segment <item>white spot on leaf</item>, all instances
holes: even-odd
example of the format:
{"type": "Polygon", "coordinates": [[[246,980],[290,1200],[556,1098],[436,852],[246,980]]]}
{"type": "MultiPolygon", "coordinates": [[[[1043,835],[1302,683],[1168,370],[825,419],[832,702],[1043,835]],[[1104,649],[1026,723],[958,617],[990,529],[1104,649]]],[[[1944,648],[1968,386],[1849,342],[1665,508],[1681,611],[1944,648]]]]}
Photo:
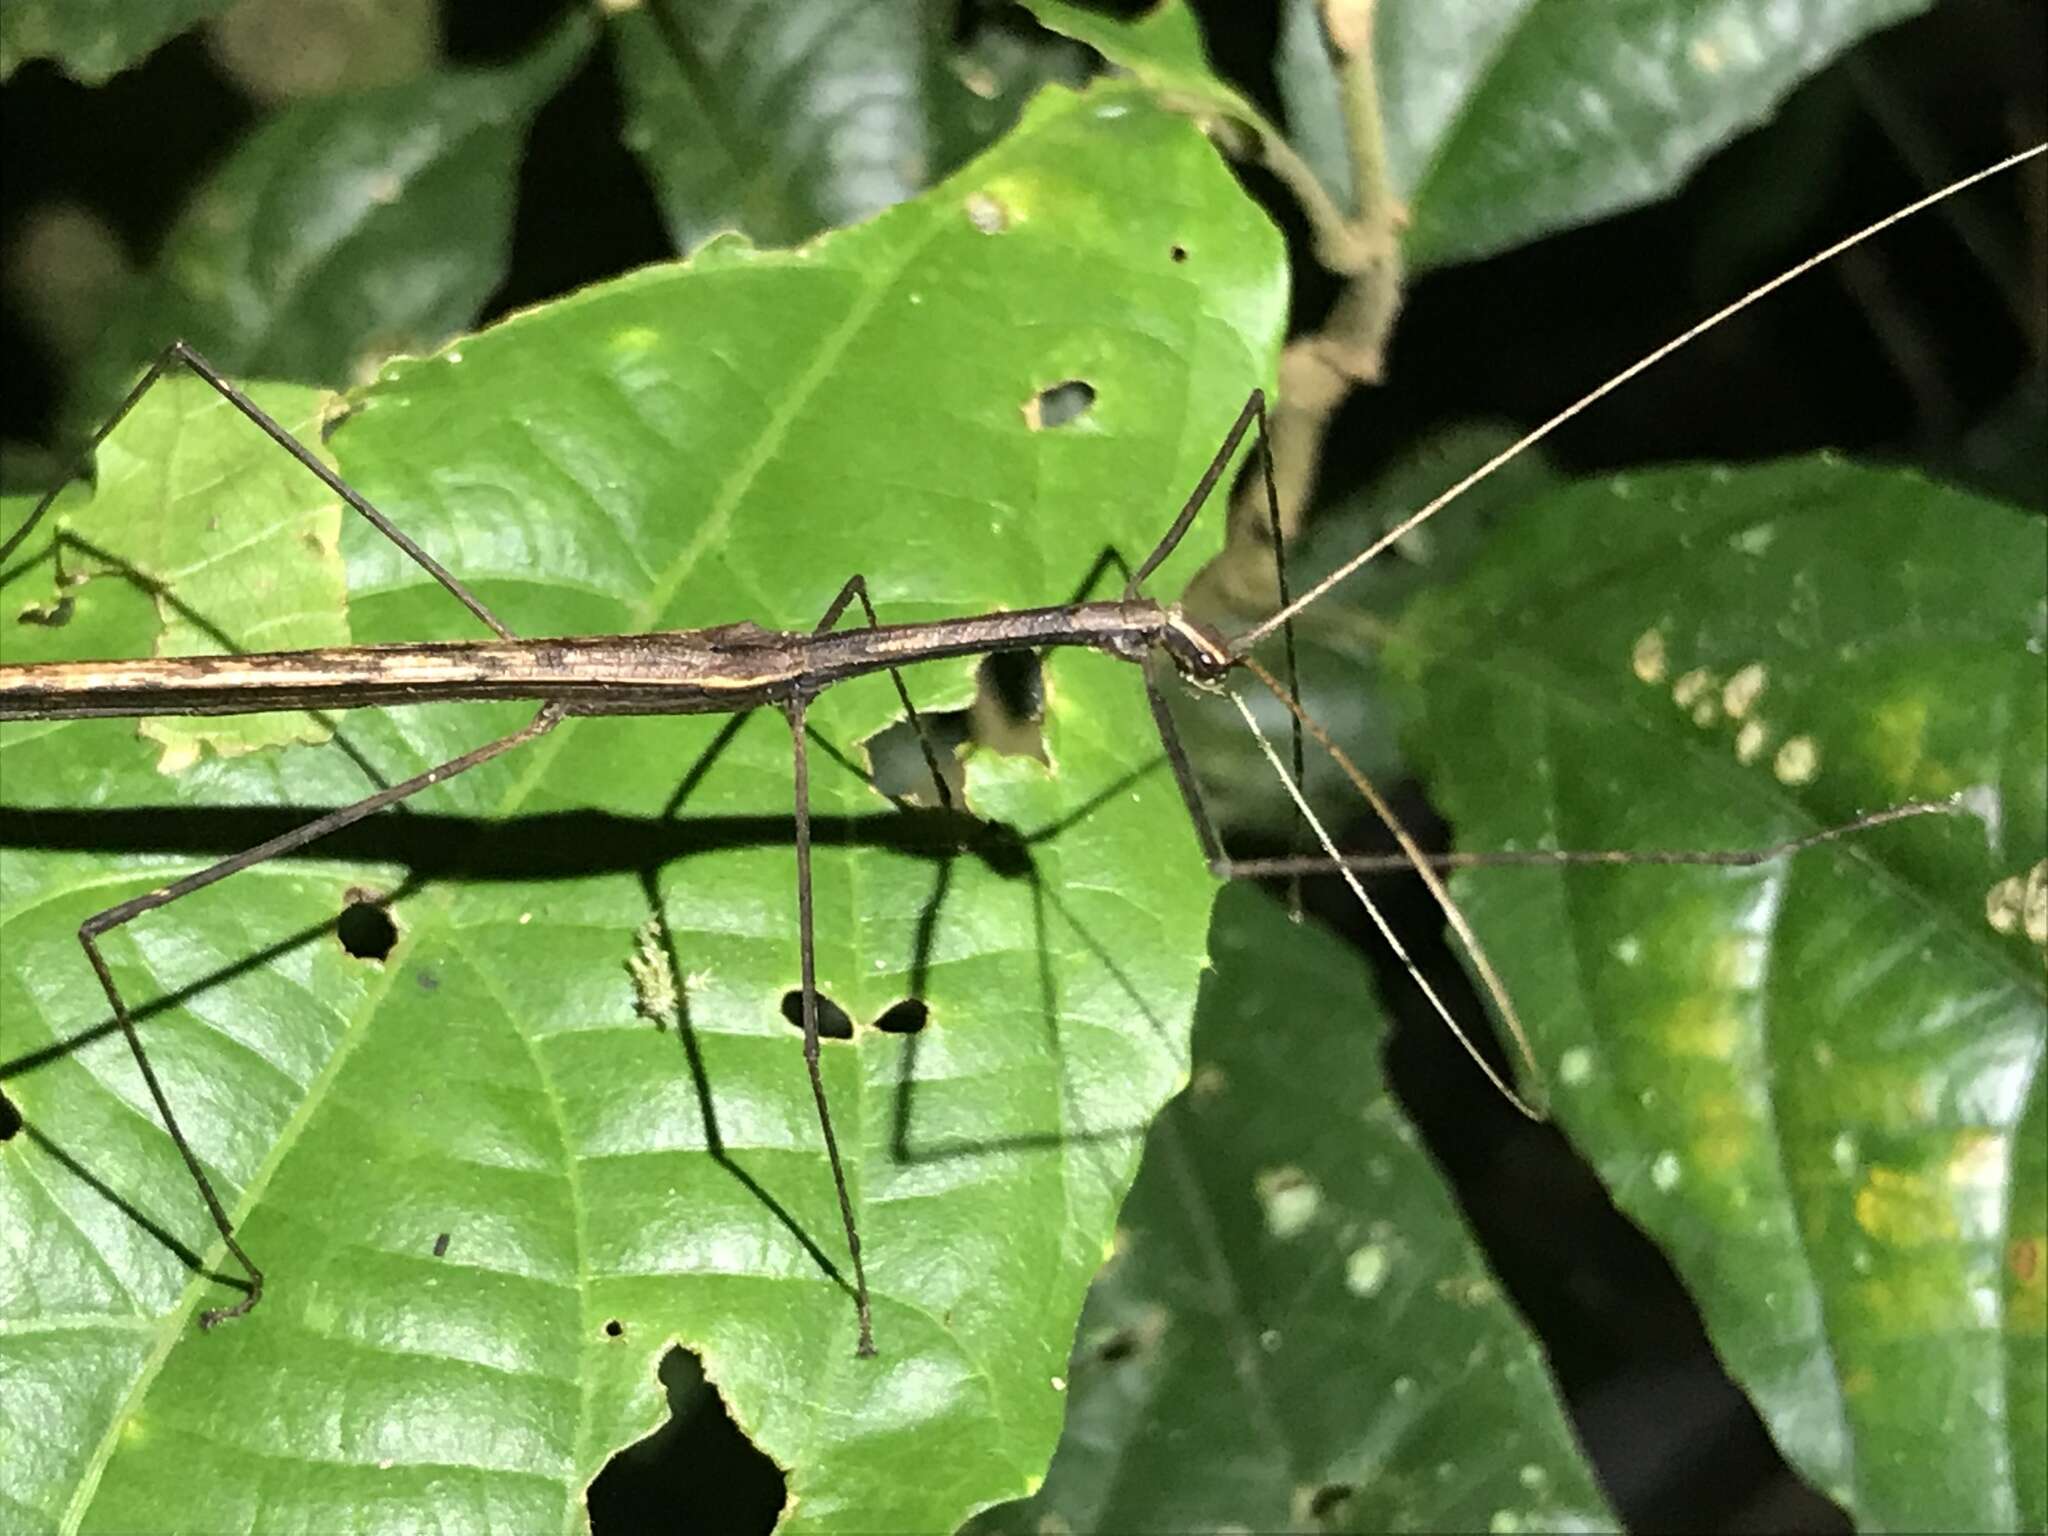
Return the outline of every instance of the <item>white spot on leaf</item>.
{"type": "Polygon", "coordinates": [[[1690,711],[1702,696],[1711,693],[1717,682],[1710,672],[1703,668],[1695,668],[1681,676],[1673,686],[1672,695],[1675,704],[1682,710],[1690,711]]]}
{"type": "Polygon", "coordinates": [[[1724,686],[1721,699],[1722,707],[1730,718],[1741,720],[1764,690],[1767,682],[1767,669],[1760,663],[1752,663],[1737,671],[1724,686]]]}
{"type": "Polygon", "coordinates": [[[1760,720],[1752,719],[1744,721],[1738,730],[1735,739],[1735,754],[1739,763],[1745,766],[1753,765],[1762,754],[1769,742],[1769,728],[1760,720]]]}
{"type": "Polygon", "coordinates": [[[1391,1266],[1388,1252],[1383,1244],[1374,1243],[1360,1246],[1346,1258],[1345,1287],[1354,1295],[1365,1298],[1375,1295],[1383,1286],[1391,1266]]]}
{"type": "Polygon", "coordinates": [[[1314,1221],[1322,1205],[1322,1192],[1306,1173],[1291,1165],[1259,1172],[1254,1181],[1268,1231],[1275,1237],[1284,1241],[1297,1236],[1314,1221]]]}
{"type": "Polygon", "coordinates": [[[1650,1170],[1652,1183],[1660,1192],[1668,1192],[1677,1186],[1682,1173],[1682,1166],[1676,1153],[1667,1149],[1659,1154],[1654,1161],[1650,1170]]]}

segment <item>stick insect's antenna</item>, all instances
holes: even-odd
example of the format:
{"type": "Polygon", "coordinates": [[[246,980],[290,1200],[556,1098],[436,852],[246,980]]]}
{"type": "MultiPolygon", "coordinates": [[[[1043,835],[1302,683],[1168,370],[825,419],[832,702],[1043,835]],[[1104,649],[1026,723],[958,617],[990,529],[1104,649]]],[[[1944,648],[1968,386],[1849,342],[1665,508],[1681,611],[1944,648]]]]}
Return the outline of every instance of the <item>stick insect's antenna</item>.
{"type": "Polygon", "coordinates": [[[1532,1101],[1521,1096],[1480,1050],[1410,956],[1337,847],[1335,841],[1266,737],[1238,691],[1226,690],[1260,750],[1329,858],[1380,933],[1447,1028],[1491,1083],[1520,1113],[1534,1121],[1547,1120],[1542,1071],[1505,987],[1465,917],[1408,832],[1379,792],[1269,672],[1248,656],[1240,660],[1282,702],[1368,800],[1441,907],[1509,1029],[1537,1092],[1532,1101]]]}
{"type": "Polygon", "coordinates": [[[1959,179],[1833,243],[1718,310],[1579,398],[1449,487],[1366,548],[1233,641],[1232,655],[1242,657],[1259,641],[1485,478],[1611,393],[1741,311],[1849,249],[1925,209],[2028,160],[2048,152],[2048,142],[2018,152],[1994,164],[1959,179]]]}
{"type": "MultiPolygon", "coordinates": [[[[1962,808],[1959,796],[1944,799],[1912,801],[1855,817],[1849,821],[1772,844],[1740,849],[1618,849],[1572,850],[1550,849],[1451,851],[1424,854],[1425,862],[1434,869],[1501,868],[1556,868],[1572,866],[1673,866],[1752,867],[1786,858],[1806,850],[1888,824],[1921,816],[1957,814],[1962,808]]],[[[1332,867],[1327,858],[1288,856],[1228,860],[1231,878],[1263,878],[1282,875],[1327,874],[1332,867]]],[[[1411,872],[1414,866],[1407,854],[1344,854],[1338,863],[1351,870],[1411,872]]]]}

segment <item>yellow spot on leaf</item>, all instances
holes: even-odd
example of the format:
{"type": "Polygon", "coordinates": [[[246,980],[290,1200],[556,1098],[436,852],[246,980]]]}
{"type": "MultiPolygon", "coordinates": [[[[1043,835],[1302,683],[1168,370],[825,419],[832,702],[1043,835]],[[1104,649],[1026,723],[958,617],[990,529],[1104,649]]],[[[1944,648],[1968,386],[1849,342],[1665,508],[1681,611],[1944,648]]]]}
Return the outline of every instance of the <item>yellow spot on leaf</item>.
{"type": "Polygon", "coordinates": [[[1682,675],[1673,686],[1672,695],[1674,702],[1680,709],[1689,711],[1702,696],[1711,693],[1716,685],[1716,678],[1704,668],[1696,668],[1682,675]]]}
{"type": "Polygon", "coordinates": [[[1864,1186],[1856,1194],[1854,1207],[1857,1224],[1874,1239],[1894,1246],[1918,1246],[1936,1239],[1952,1239],[1958,1235],[1955,1216],[1946,1189],[1922,1173],[1881,1166],[1867,1168],[1864,1186]]]}
{"type": "Polygon", "coordinates": [[[1631,654],[1631,666],[1635,676],[1643,683],[1653,685],[1661,682],[1665,676],[1666,655],[1664,638],[1660,630],[1652,629],[1644,632],[1636,641],[1631,654]]]}
{"type": "Polygon", "coordinates": [[[1810,782],[1817,776],[1820,765],[1819,749],[1811,737],[1801,735],[1789,739],[1781,746],[1774,759],[1773,772],[1780,782],[1790,785],[1802,785],[1810,782]]]}
{"type": "Polygon", "coordinates": [[[1693,995],[1683,998],[1670,1009],[1659,1032],[1668,1052],[1677,1056],[1727,1061],[1737,1049],[1742,1040],[1742,1021],[1728,1009],[1723,1000],[1712,996],[1693,995]]]}
{"type": "Polygon", "coordinates": [[[1738,670],[1728,681],[1722,691],[1722,707],[1731,719],[1742,719],[1764,691],[1768,678],[1767,669],[1760,663],[1752,663],[1738,670]]]}
{"type": "Polygon", "coordinates": [[[1735,739],[1735,752],[1738,762],[1745,766],[1753,765],[1761,755],[1769,741],[1769,729],[1761,720],[1751,719],[1744,721],[1738,730],[1735,739]]]}

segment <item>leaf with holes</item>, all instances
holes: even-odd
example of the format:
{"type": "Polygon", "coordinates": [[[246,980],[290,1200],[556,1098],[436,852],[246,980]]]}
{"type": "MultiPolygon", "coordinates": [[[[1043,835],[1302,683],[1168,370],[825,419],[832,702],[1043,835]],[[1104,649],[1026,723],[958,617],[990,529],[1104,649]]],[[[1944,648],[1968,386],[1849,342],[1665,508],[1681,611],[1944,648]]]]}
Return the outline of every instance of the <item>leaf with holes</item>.
{"type": "Polygon", "coordinates": [[[1409,738],[1465,848],[1744,848],[1772,844],[1910,800],[1956,797],[1956,814],[1897,825],[1755,868],[1510,868],[1467,873],[1456,889],[1506,977],[1551,1082],[1557,1115],[1625,1208],[1664,1245],[1699,1300],[1716,1345],[1795,1465],[1861,1523],[1892,1528],[2035,1529],[2048,1514],[2038,1454],[2045,1422],[2043,1056],[2048,1024],[2048,699],[2041,682],[2048,637],[2048,531],[2037,518],[1917,478],[1818,458],[1751,470],[1683,469],[1578,485],[1539,498],[1503,524],[1469,574],[1404,613],[1386,657],[1414,715],[1409,738]],[[1945,1447],[1932,1476],[1923,1448],[1935,1436],[1945,1447]]]}
{"type": "MultiPolygon", "coordinates": [[[[1047,659],[1042,755],[972,759],[966,817],[888,805],[863,779],[863,745],[901,712],[886,677],[834,688],[811,712],[820,985],[856,1028],[826,1048],[826,1078],[862,1224],[881,1357],[856,1360],[844,1241],[786,996],[797,984],[788,732],[780,718],[583,720],[293,858],[241,875],[111,934],[108,955],[178,1111],[269,1279],[259,1308],[208,1335],[191,1325],[223,1259],[72,941],[84,916],[517,727],[516,705],[355,713],[332,745],[205,760],[172,779],[120,721],[9,727],[0,844],[0,1072],[26,1126],[0,1153],[0,1227],[27,1245],[1,1297],[6,1372],[20,1402],[0,1479],[10,1523],[79,1527],[472,1523],[577,1528],[586,1481],[661,1416],[655,1369],[672,1340],[698,1352],[746,1434],[790,1471],[790,1529],[940,1529],[1035,1484],[1059,1427],[1066,1348],[1152,1114],[1181,1081],[1210,888],[1129,668],[1090,652],[1047,659]],[[348,955],[328,930],[353,889],[384,905],[397,939],[382,962],[348,955]]],[[[891,621],[1068,600],[1109,542],[1135,560],[1162,531],[1250,387],[1270,376],[1286,304],[1280,241],[1193,128],[1122,87],[1041,97],[1012,137],[929,196],[789,254],[728,241],[520,316],[431,358],[391,365],[328,439],[343,472],[526,635],[754,623],[805,630],[855,572],[891,621]],[[1039,394],[1071,380],[1093,392],[1078,418],[1035,426],[1039,394]]],[[[344,526],[352,633],[367,642],[474,636],[469,615],[355,519],[344,526]]],[[[89,582],[63,642],[140,652],[148,605],[118,582],[89,582]]],[[[964,707],[975,668],[968,657],[909,674],[921,709],[964,707]]],[[[33,565],[5,590],[41,599],[47,568],[33,565]]],[[[1157,580],[1171,592],[1205,551],[1189,548],[1157,580]]]]}

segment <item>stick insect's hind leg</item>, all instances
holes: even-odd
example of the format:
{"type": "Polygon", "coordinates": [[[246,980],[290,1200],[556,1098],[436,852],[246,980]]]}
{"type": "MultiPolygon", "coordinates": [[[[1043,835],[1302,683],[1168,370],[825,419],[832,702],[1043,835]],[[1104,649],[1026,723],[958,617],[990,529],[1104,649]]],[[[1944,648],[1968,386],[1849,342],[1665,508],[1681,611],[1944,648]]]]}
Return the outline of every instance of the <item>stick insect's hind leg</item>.
{"type": "MultiPolygon", "coordinates": [[[[890,666],[888,673],[919,743],[921,752],[943,809],[952,810],[954,806],[951,790],[941,770],[936,748],[918,711],[912,701],[900,670],[890,666]]],[[[856,574],[848,579],[814,628],[813,634],[824,634],[833,629],[851,601],[858,600],[871,628],[880,628],[876,611],[871,601],[863,574],[856,574]]]]}
{"type": "Polygon", "coordinates": [[[315,453],[253,401],[200,354],[182,341],[174,341],[160,354],[91,439],[73,473],[47,491],[20,526],[0,542],[0,565],[28,536],[71,481],[88,477],[96,451],[160,378],[181,365],[202,380],[319,481],[364,518],[502,639],[517,637],[471,590],[363,496],[319,459],[315,453]]]}
{"type": "Polygon", "coordinates": [[[870,1303],[858,1228],[832,1123],[822,1074],[815,963],[808,764],[804,723],[809,699],[800,694],[785,706],[793,743],[793,787],[801,982],[801,1017],[805,1060],[847,1240],[854,1275],[858,1330],[857,1357],[868,1358],[875,1356],[870,1303]]]}
{"type": "Polygon", "coordinates": [[[160,888],[96,914],[82,923],[78,937],[107,997],[151,1097],[229,1252],[248,1274],[245,1297],[234,1305],[202,1312],[198,1321],[206,1329],[250,1311],[262,1297],[263,1274],[236,1239],[227,1212],[177,1119],[164,1088],[154,1070],[97,942],[103,935],[137,918],[264,861],[295,851],[423,790],[471,769],[551,730],[564,717],[558,706],[549,703],[522,729],[160,888]]]}

